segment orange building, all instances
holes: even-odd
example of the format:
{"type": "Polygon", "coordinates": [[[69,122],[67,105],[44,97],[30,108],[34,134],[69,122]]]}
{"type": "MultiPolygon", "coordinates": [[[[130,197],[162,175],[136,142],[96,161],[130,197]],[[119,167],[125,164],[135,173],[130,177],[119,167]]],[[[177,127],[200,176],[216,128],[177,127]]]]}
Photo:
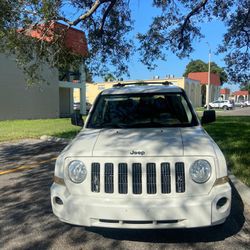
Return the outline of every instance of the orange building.
{"type": "Polygon", "coordinates": [[[65,45],[68,49],[69,49],[74,53],[82,56],[85,57],[88,55],[88,51],[86,38],[84,32],[82,31],[57,22],[53,22],[50,24],[40,24],[24,31],[25,34],[32,37],[43,40],[43,41],[52,42],[56,39],[57,35],[64,35],[65,45]]]}

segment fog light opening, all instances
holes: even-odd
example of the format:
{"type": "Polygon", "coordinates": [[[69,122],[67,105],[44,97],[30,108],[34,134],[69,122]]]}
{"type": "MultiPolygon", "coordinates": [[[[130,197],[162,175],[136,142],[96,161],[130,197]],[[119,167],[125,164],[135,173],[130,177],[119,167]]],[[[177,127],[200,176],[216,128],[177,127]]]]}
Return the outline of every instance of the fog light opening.
{"type": "Polygon", "coordinates": [[[63,201],[58,197],[55,197],[54,199],[55,203],[59,205],[63,205],[63,201]]]}
{"type": "Polygon", "coordinates": [[[226,197],[222,197],[224,198],[221,198],[217,201],[216,206],[216,207],[218,210],[224,206],[227,202],[228,199],[226,197]]]}

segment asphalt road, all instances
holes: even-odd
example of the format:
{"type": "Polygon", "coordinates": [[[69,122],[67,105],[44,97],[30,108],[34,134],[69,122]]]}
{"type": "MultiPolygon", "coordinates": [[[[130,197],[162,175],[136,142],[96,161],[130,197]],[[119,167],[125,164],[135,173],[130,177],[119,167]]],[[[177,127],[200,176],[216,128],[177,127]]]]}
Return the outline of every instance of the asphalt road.
{"type": "MultiPolygon", "coordinates": [[[[221,109],[215,109],[216,111],[216,115],[219,116],[250,116],[250,107],[245,107],[243,108],[237,107],[232,110],[227,110],[225,111],[221,109]]],[[[203,112],[201,111],[196,112],[199,113],[201,116],[203,112]]]]}
{"type": "Polygon", "coordinates": [[[16,143],[6,143],[0,144],[0,248],[5,250],[26,249],[111,249],[218,249],[249,249],[250,243],[250,207],[244,203],[235,188],[233,186],[233,200],[231,213],[224,225],[216,227],[196,229],[154,230],[122,230],[108,229],[88,228],[69,225],[61,222],[52,214],[50,203],[50,187],[52,181],[55,158],[65,145],[64,143],[43,142],[39,140],[27,140],[16,143]]]}
{"type": "Polygon", "coordinates": [[[220,111],[216,112],[217,115],[228,116],[250,116],[250,107],[245,107],[243,108],[237,107],[232,110],[222,111],[220,111]]]}

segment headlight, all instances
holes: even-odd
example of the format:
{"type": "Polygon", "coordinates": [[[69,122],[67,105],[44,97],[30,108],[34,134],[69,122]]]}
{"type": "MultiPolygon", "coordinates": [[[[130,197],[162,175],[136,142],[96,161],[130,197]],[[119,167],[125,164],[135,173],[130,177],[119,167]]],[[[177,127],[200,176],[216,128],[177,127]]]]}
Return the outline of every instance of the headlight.
{"type": "Polygon", "coordinates": [[[73,183],[79,183],[83,182],[86,178],[87,174],[87,170],[85,166],[81,161],[76,160],[71,162],[70,163],[68,166],[68,171],[69,177],[73,183]]]}
{"type": "Polygon", "coordinates": [[[202,183],[207,182],[211,175],[211,166],[208,161],[204,160],[198,160],[194,162],[190,168],[189,172],[191,177],[193,181],[198,183],[202,183]]]}

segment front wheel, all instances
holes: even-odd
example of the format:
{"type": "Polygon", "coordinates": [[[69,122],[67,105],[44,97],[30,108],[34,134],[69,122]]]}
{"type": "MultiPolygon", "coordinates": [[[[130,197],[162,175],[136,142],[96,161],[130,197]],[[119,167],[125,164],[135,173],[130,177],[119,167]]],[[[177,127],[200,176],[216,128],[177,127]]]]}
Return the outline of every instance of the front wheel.
{"type": "Polygon", "coordinates": [[[226,111],[228,109],[227,106],[223,106],[223,110],[226,111]]]}

